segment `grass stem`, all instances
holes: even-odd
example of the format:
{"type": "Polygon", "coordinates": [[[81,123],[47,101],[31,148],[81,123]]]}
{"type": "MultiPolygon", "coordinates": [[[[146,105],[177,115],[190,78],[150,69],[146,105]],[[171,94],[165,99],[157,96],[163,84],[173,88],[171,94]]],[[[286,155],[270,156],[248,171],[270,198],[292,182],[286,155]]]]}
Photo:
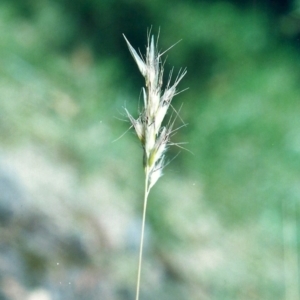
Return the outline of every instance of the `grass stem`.
{"type": "Polygon", "coordinates": [[[138,271],[137,280],[136,296],[136,300],[139,300],[140,285],[141,269],[142,261],[143,247],[144,239],[145,223],[146,215],[147,203],[149,191],[148,185],[149,179],[149,172],[147,167],[146,166],[145,177],[145,190],[144,194],[143,211],[142,223],[141,234],[140,244],[139,255],[138,271]]]}

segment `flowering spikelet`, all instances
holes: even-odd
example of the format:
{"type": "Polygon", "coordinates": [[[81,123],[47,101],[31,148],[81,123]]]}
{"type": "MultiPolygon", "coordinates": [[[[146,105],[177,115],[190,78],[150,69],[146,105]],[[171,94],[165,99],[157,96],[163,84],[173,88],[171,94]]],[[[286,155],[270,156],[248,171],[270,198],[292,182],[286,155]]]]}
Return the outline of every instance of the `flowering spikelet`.
{"type": "Polygon", "coordinates": [[[148,180],[148,192],[162,175],[162,170],[164,166],[164,155],[168,147],[172,130],[172,124],[167,126],[161,126],[173,98],[176,94],[176,88],[179,83],[186,73],[186,69],[180,72],[172,85],[170,84],[172,75],[171,71],[169,79],[164,91],[162,91],[163,71],[163,65],[161,59],[161,54],[157,50],[154,44],[154,36],[148,37],[148,44],[146,50],[146,55],[145,59],[139,55],[131,45],[124,35],[127,44],[130,52],[134,59],[141,73],[144,77],[146,86],[143,90],[144,107],[138,118],[134,119],[126,109],[127,115],[142,145],[144,153],[144,157],[143,161],[144,167],[148,180]]]}

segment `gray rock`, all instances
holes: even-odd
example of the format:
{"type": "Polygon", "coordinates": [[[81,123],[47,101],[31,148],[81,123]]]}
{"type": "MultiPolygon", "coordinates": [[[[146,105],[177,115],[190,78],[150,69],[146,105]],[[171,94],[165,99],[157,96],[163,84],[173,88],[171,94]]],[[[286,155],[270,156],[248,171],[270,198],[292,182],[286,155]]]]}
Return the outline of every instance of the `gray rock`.
{"type": "Polygon", "coordinates": [[[16,214],[20,209],[24,201],[24,191],[18,179],[10,169],[3,164],[1,164],[0,167],[0,226],[7,226],[12,220],[16,214]]]}

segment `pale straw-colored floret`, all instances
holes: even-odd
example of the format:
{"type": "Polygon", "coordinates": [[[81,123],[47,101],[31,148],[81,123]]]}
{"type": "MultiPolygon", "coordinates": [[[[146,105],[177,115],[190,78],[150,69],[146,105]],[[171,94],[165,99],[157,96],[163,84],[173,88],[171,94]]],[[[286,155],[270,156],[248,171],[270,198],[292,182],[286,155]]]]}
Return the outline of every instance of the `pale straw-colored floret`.
{"type": "Polygon", "coordinates": [[[169,144],[170,136],[172,130],[172,126],[168,127],[162,127],[162,123],[171,104],[172,99],[176,94],[176,88],[179,83],[186,73],[186,69],[180,72],[172,85],[170,84],[172,75],[171,71],[165,90],[162,92],[163,67],[161,59],[161,54],[157,50],[154,44],[154,36],[148,37],[148,44],[146,50],[146,55],[145,59],[139,55],[124,36],[130,52],[134,59],[142,75],[144,76],[146,88],[143,88],[143,93],[144,107],[138,118],[134,119],[126,109],[127,115],[142,145],[144,152],[144,167],[149,181],[148,192],[162,175],[162,171],[164,167],[164,155],[169,144]]]}

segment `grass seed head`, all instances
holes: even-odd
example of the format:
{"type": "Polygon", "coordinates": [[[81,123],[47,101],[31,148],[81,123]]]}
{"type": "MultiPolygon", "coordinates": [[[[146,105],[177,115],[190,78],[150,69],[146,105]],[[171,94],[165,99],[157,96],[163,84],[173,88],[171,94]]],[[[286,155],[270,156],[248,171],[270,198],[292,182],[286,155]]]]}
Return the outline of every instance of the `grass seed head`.
{"type": "Polygon", "coordinates": [[[172,75],[171,71],[167,85],[162,93],[163,77],[163,65],[161,59],[162,54],[158,52],[154,44],[154,36],[148,37],[148,44],[146,50],[146,54],[145,58],[141,57],[135,50],[124,35],[124,37],[130,52],[134,59],[141,73],[145,79],[145,88],[143,88],[144,107],[138,118],[134,119],[126,109],[126,113],[142,145],[144,153],[143,164],[147,175],[149,179],[149,191],[162,175],[162,171],[165,165],[164,160],[164,156],[170,141],[170,136],[172,132],[172,124],[162,128],[162,123],[171,104],[172,99],[176,94],[176,88],[179,83],[186,74],[186,70],[180,71],[172,86],[170,84],[172,75]]]}

